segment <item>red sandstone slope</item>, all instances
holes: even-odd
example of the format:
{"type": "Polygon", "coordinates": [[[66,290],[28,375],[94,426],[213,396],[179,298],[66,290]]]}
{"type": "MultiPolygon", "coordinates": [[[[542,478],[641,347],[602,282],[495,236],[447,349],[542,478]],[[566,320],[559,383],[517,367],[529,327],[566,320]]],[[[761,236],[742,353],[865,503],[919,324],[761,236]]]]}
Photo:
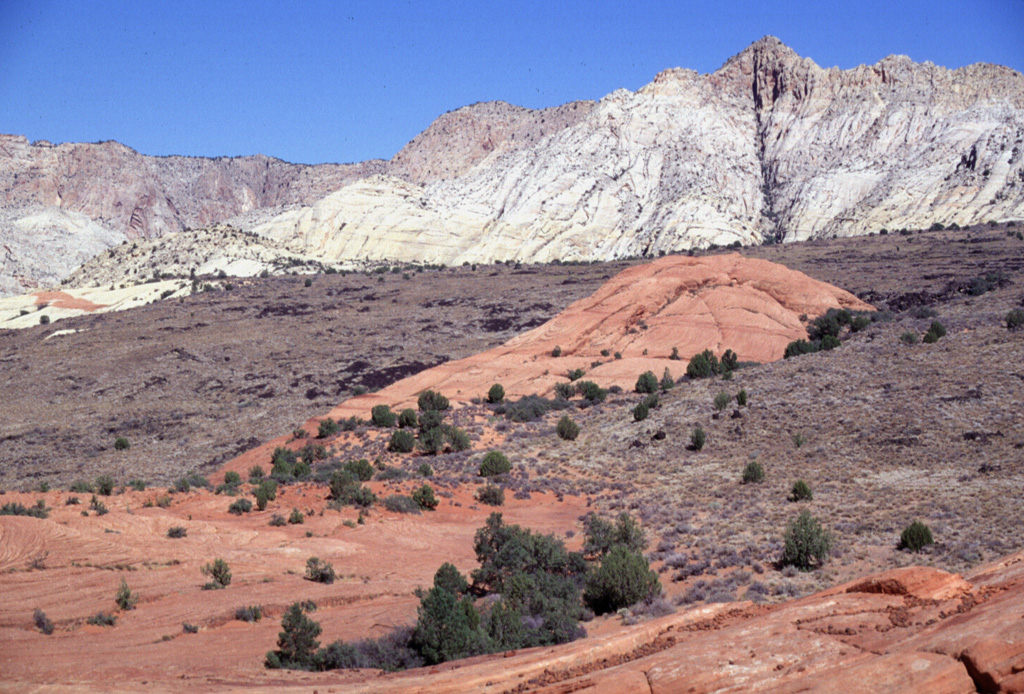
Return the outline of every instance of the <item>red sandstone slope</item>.
{"type": "Polygon", "coordinates": [[[731,348],[742,361],[766,362],[780,359],[788,342],[807,337],[801,316],[813,318],[834,307],[868,310],[872,308],[849,293],[778,264],[732,254],[701,257],[670,256],[622,271],[591,296],[576,302],[550,321],[494,349],[421,372],[380,391],[348,400],[331,411],[330,417],[367,416],[372,406],[383,403],[394,407],[414,405],[417,393],[429,388],[441,392],[456,402],[484,395],[491,384],[501,382],[508,397],[550,393],[557,382],[565,381],[568,370],[583,368],[587,378],[605,387],[615,384],[631,390],[639,374],[650,369],[660,378],[666,367],[677,378],[685,373],[688,357],[707,348],[719,355],[731,348]],[[681,360],[670,360],[673,348],[677,348],[681,360]],[[561,347],[561,357],[551,357],[555,347],[561,347]],[[621,353],[621,359],[601,355],[603,349],[610,355],[621,353]]]}

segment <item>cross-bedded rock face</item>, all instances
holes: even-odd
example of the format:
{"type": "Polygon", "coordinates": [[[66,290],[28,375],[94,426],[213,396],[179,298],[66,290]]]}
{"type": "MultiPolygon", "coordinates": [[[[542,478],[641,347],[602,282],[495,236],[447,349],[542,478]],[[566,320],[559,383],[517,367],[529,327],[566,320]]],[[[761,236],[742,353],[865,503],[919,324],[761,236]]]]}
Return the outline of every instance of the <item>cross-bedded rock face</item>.
{"type": "Polygon", "coordinates": [[[90,145],[31,145],[17,136],[0,137],[0,237],[7,251],[0,292],[62,278],[96,251],[129,239],[225,221],[270,237],[292,251],[325,261],[371,260],[455,263],[513,259],[527,261],[610,259],[731,243],[756,244],[769,235],[787,240],[862,234],[885,228],[923,228],[935,222],[962,224],[1024,218],[1024,77],[1008,68],[983,63],[953,70],[896,56],[850,70],[824,69],[767,36],[707,75],[681,69],[666,70],[639,91],[616,90],[597,103],[577,102],[550,109],[529,110],[498,102],[475,104],[443,115],[389,161],[303,167],[264,157],[223,158],[145,157],[113,142],[90,145]]]}

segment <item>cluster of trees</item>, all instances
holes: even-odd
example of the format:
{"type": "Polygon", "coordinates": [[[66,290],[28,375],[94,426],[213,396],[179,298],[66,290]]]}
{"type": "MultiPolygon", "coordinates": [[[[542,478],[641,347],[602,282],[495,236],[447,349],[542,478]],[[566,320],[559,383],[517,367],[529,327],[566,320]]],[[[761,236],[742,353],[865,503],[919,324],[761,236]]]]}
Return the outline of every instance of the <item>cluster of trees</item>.
{"type": "Polygon", "coordinates": [[[445,411],[449,409],[450,403],[446,397],[431,390],[427,390],[419,395],[417,404],[419,413],[409,407],[396,414],[386,405],[379,405],[372,408],[371,418],[374,425],[389,428],[397,426],[398,430],[393,433],[388,445],[390,451],[402,453],[412,452],[418,446],[423,452],[433,455],[447,451],[457,452],[467,450],[471,445],[468,433],[445,422],[445,411]]]}

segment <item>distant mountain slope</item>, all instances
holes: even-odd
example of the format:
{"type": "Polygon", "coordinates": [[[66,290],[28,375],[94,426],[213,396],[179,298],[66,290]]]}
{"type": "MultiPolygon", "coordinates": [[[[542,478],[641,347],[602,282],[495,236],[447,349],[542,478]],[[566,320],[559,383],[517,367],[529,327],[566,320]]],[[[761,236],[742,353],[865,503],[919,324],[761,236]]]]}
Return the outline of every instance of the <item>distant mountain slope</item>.
{"type": "Polygon", "coordinates": [[[371,259],[454,263],[498,260],[607,259],[723,244],[863,234],[880,229],[1024,218],[1024,76],[1005,67],[981,64],[953,70],[896,56],[850,70],[824,69],[767,36],[706,75],[683,69],[667,70],[635,93],[620,88],[597,103],[576,102],[544,110],[525,109],[500,102],[475,104],[443,115],[388,162],[375,160],[358,164],[302,166],[264,157],[223,158],[147,157],[116,143],[32,145],[18,136],[0,136],[0,242],[5,248],[0,272],[0,294],[59,281],[89,257],[124,240],[224,222],[270,237],[293,252],[328,262],[371,259]]]}

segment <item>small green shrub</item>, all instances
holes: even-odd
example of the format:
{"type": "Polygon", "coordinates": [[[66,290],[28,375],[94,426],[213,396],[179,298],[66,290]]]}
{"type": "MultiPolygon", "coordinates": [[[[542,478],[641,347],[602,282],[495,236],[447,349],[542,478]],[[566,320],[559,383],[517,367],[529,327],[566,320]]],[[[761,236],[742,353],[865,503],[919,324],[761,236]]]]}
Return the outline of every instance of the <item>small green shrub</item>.
{"type": "Polygon", "coordinates": [[[688,364],[686,373],[689,378],[694,379],[709,378],[719,373],[721,368],[717,358],[711,350],[705,350],[702,352],[694,355],[690,360],[688,364]]]}
{"type": "Polygon", "coordinates": [[[420,511],[420,505],[413,499],[409,496],[396,494],[388,496],[384,500],[384,507],[389,511],[406,514],[418,514],[420,511]]]}
{"type": "Polygon", "coordinates": [[[1024,309],[1017,308],[1009,311],[1005,319],[1008,330],[1015,331],[1024,325],[1024,309]]]}
{"type": "Polygon", "coordinates": [[[595,404],[606,400],[609,390],[602,388],[592,381],[578,381],[575,385],[575,392],[583,396],[584,400],[589,404],[595,404]]]}
{"type": "Polygon", "coordinates": [[[376,427],[389,428],[395,426],[397,418],[388,405],[382,404],[373,407],[371,411],[371,421],[376,427]]]}
{"type": "Polygon", "coordinates": [[[111,613],[100,612],[87,618],[87,623],[94,626],[114,626],[118,617],[111,613]]]}
{"type": "Polygon", "coordinates": [[[784,358],[789,358],[806,354],[817,352],[819,348],[818,344],[801,339],[789,343],[786,347],[784,353],[784,358]]]}
{"type": "Polygon", "coordinates": [[[503,506],[505,498],[504,491],[501,487],[492,484],[488,484],[479,488],[476,495],[477,500],[484,504],[492,506],[503,506]]]}
{"type": "Polygon", "coordinates": [[[639,422],[645,420],[648,416],[649,412],[649,408],[643,401],[634,407],[632,411],[634,421],[639,422]]]}
{"type": "Polygon", "coordinates": [[[501,384],[495,383],[490,388],[487,395],[488,402],[494,404],[500,403],[504,400],[505,394],[505,390],[501,384]]]}
{"type": "Polygon", "coordinates": [[[804,480],[797,480],[794,484],[791,491],[791,500],[795,502],[805,501],[809,501],[813,499],[813,494],[809,485],[804,480]]]}
{"type": "Polygon", "coordinates": [[[720,391],[714,398],[714,407],[717,412],[725,411],[732,399],[731,395],[724,391],[720,391]]]}
{"type": "Polygon", "coordinates": [[[482,460],[479,471],[480,476],[485,477],[506,474],[511,470],[511,464],[507,457],[500,451],[492,450],[486,454],[482,460]]]}
{"type": "Polygon", "coordinates": [[[706,442],[706,433],[701,427],[697,427],[692,430],[690,440],[692,450],[698,451],[702,450],[706,442]]]}
{"type": "Polygon", "coordinates": [[[249,623],[259,622],[262,618],[263,614],[262,606],[254,605],[252,606],[246,606],[237,608],[235,614],[235,619],[249,623]]]}
{"type": "Polygon", "coordinates": [[[422,463],[417,470],[418,474],[424,477],[432,477],[434,473],[433,468],[427,463],[422,463]]]}
{"type": "Polygon", "coordinates": [[[278,649],[267,653],[264,665],[269,669],[287,668],[292,669],[309,669],[313,663],[313,659],[319,645],[317,638],[322,630],[320,625],[308,617],[307,613],[315,610],[315,604],[296,602],[288,610],[283,617],[277,643],[278,649]]]}
{"type": "Polygon", "coordinates": [[[220,558],[216,558],[212,563],[205,564],[201,569],[202,574],[213,580],[203,586],[203,590],[222,589],[230,585],[232,578],[231,572],[227,562],[220,558]]]}
{"type": "Polygon", "coordinates": [[[919,340],[917,333],[909,331],[906,331],[900,335],[900,341],[905,344],[910,345],[917,344],[919,340]]]}
{"type": "Polygon", "coordinates": [[[229,513],[237,515],[241,515],[245,513],[249,513],[252,509],[252,502],[245,498],[241,498],[233,502],[228,508],[229,513]]]}
{"type": "Polygon", "coordinates": [[[583,597],[584,602],[598,615],[616,611],[658,594],[661,588],[656,572],[650,569],[647,561],[642,554],[633,551],[622,545],[615,545],[602,559],[599,567],[587,576],[583,597]]]}
{"type": "Polygon", "coordinates": [[[414,450],[416,441],[414,435],[406,429],[400,429],[393,432],[388,445],[388,450],[392,452],[403,453],[408,453],[414,450]]]}
{"type": "Polygon", "coordinates": [[[126,611],[134,609],[138,601],[138,593],[131,591],[124,578],[122,578],[115,596],[115,601],[119,608],[126,611]]]}
{"type": "Polygon", "coordinates": [[[820,351],[828,351],[841,347],[841,342],[837,337],[830,335],[826,335],[821,338],[819,346],[820,351]]]}
{"type": "Polygon", "coordinates": [[[367,459],[359,459],[346,462],[343,467],[343,470],[350,473],[358,479],[363,482],[371,480],[374,475],[374,469],[367,459]]]}
{"type": "Polygon", "coordinates": [[[914,552],[918,552],[924,547],[935,543],[929,527],[919,521],[914,521],[905,528],[901,534],[899,547],[914,552]]]}
{"type": "Polygon", "coordinates": [[[417,404],[420,411],[429,411],[431,410],[440,412],[448,409],[450,404],[448,398],[431,390],[426,390],[418,396],[417,404]]]}
{"type": "Polygon", "coordinates": [[[742,480],[744,484],[760,483],[764,481],[765,473],[762,465],[756,461],[750,461],[745,467],[742,474],[742,480]]]}
{"type": "Polygon", "coordinates": [[[45,503],[41,498],[35,507],[27,507],[17,502],[10,502],[0,507],[0,516],[8,515],[15,516],[26,516],[44,519],[48,517],[48,510],[45,506],[45,503]]]}
{"type": "Polygon", "coordinates": [[[850,331],[853,333],[859,332],[871,325],[871,319],[866,316],[860,315],[853,318],[850,325],[850,331]]]}
{"type": "Polygon", "coordinates": [[[173,526],[168,529],[166,534],[168,538],[174,539],[178,539],[183,538],[187,536],[187,531],[185,527],[181,526],[173,526]]]}
{"type": "Polygon", "coordinates": [[[737,393],[736,398],[737,404],[742,407],[747,406],[748,396],[746,389],[742,389],[737,393]]]}
{"type": "Polygon", "coordinates": [[[42,325],[46,325],[50,323],[51,319],[48,315],[42,315],[39,319],[39,323],[42,325]]]}
{"type": "Polygon", "coordinates": [[[560,346],[555,346],[552,351],[551,356],[556,358],[561,356],[562,352],[560,346]]]}
{"type": "Polygon", "coordinates": [[[103,475],[96,478],[96,490],[98,494],[105,496],[110,496],[113,492],[115,485],[113,478],[108,475],[103,475]]]}
{"type": "Polygon", "coordinates": [[[51,635],[54,630],[54,624],[41,609],[36,608],[33,615],[33,619],[36,627],[39,631],[45,635],[51,635]]]}
{"type": "Polygon", "coordinates": [[[235,486],[240,485],[242,481],[241,476],[237,471],[229,471],[225,473],[224,482],[225,485],[235,486]]]}
{"type": "Polygon", "coordinates": [[[115,450],[119,451],[131,449],[130,448],[131,445],[129,440],[125,437],[118,437],[115,439],[114,446],[115,450]]]}
{"type": "Polygon", "coordinates": [[[799,448],[806,443],[806,438],[801,432],[796,432],[791,434],[791,439],[793,443],[795,448],[799,448]]]}
{"type": "Polygon", "coordinates": [[[784,548],[781,562],[783,566],[790,565],[805,571],[822,566],[826,562],[833,543],[831,534],[821,526],[820,522],[811,515],[809,511],[805,510],[800,513],[798,517],[790,522],[784,535],[784,548]]]}
{"type": "Polygon", "coordinates": [[[560,439],[570,441],[575,441],[580,432],[580,427],[567,415],[563,415],[556,427],[556,432],[560,439]]]}
{"type": "Polygon", "coordinates": [[[95,487],[90,483],[83,480],[79,480],[72,483],[70,487],[70,492],[81,493],[95,493],[95,487]]]}
{"type": "Polygon", "coordinates": [[[287,520],[281,515],[276,513],[272,515],[271,519],[268,524],[274,527],[282,527],[287,525],[287,520]]]}
{"type": "Polygon", "coordinates": [[[332,418],[328,417],[320,422],[318,428],[318,433],[317,438],[324,439],[334,435],[340,431],[340,425],[332,418]]]}
{"type": "Polygon", "coordinates": [[[658,389],[658,379],[652,371],[646,371],[638,377],[635,387],[635,391],[642,394],[647,393],[655,393],[658,389]]]}
{"type": "Polygon", "coordinates": [[[947,333],[946,329],[940,321],[936,320],[931,323],[931,324],[928,332],[932,333],[938,338],[946,337],[947,333]]]}
{"type": "Polygon", "coordinates": [[[417,426],[417,414],[415,410],[411,408],[405,408],[398,414],[398,426],[401,428],[412,428],[417,426]]]}
{"type": "Polygon", "coordinates": [[[305,578],[311,581],[327,584],[331,584],[336,580],[336,575],[332,565],[330,563],[322,561],[317,557],[309,557],[306,564],[305,578]]]}
{"type": "Polygon", "coordinates": [[[583,377],[585,373],[582,368],[578,368],[567,371],[567,376],[570,382],[576,381],[583,377]]]}
{"type": "Polygon", "coordinates": [[[439,502],[434,493],[433,488],[429,485],[425,484],[412,493],[411,497],[418,505],[422,509],[429,510],[433,510],[437,507],[439,502]]]}
{"type": "Polygon", "coordinates": [[[302,512],[297,508],[293,508],[293,509],[287,521],[290,524],[300,524],[304,523],[304,516],[302,512]]]}
{"type": "Polygon", "coordinates": [[[258,484],[265,476],[265,472],[263,467],[259,465],[255,465],[250,468],[248,473],[250,484],[258,484]]]}

